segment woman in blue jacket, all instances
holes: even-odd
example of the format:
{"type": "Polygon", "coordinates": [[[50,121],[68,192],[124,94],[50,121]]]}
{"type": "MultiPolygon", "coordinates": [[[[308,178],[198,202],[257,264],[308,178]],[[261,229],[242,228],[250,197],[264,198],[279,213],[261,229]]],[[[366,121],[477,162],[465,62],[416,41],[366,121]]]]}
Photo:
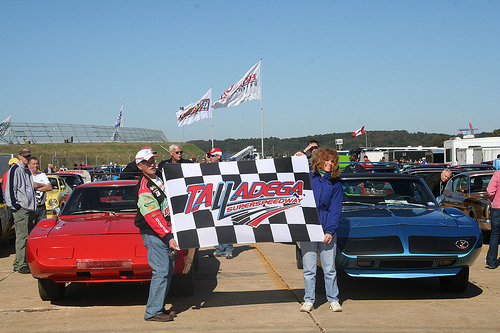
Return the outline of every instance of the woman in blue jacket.
{"type": "Polygon", "coordinates": [[[315,289],[318,252],[319,250],[321,263],[324,273],[325,286],[327,299],[330,304],[330,309],[334,312],[341,312],[342,308],[339,302],[338,295],[337,276],[336,272],[335,261],[337,242],[337,229],[340,219],[342,207],[342,190],[337,152],[329,148],[321,148],[312,156],[311,167],[311,182],[317,209],[319,216],[325,235],[322,242],[301,242],[301,246],[303,259],[303,272],[305,291],[304,302],[300,309],[303,312],[309,312],[313,309],[313,305],[315,301],[315,289]]]}

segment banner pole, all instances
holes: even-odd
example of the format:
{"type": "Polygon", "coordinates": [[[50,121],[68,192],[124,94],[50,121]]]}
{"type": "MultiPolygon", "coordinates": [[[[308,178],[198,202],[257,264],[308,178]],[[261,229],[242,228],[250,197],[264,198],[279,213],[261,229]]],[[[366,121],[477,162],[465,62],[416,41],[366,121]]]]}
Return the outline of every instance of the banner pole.
{"type": "MultiPolygon", "coordinates": [[[[213,114],[213,109],[211,109],[211,119],[212,133],[212,151],[214,148],[214,131],[213,114]]],[[[212,99],[212,95],[210,93],[210,99],[212,99]]],[[[211,86],[211,91],[213,87],[214,86],[211,86]]],[[[210,103],[212,102],[211,100],[210,103]]],[[[211,106],[209,107],[211,108],[211,106]]]]}
{"type": "Polygon", "coordinates": [[[260,59],[261,63],[261,84],[260,88],[261,90],[260,94],[261,98],[261,142],[262,150],[261,148],[262,153],[262,157],[263,159],[265,158],[264,151],[264,136],[263,117],[263,81],[262,72],[263,74],[262,65],[262,58],[260,59]]]}

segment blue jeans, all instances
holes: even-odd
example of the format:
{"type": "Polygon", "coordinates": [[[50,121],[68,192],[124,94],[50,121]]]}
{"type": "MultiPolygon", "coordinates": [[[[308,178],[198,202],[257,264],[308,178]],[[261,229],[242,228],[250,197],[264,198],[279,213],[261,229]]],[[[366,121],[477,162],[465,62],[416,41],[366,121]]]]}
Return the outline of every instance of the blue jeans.
{"type": "Polygon", "coordinates": [[[142,234],[143,243],[147,249],[147,254],[148,262],[152,270],[152,277],[150,285],[149,294],[145,315],[145,319],[150,318],[162,313],[163,310],[166,303],[166,298],[171,279],[174,272],[174,265],[175,261],[168,256],[168,243],[165,238],[161,238],[157,235],[147,234],[142,234]]]}
{"type": "Polygon", "coordinates": [[[496,267],[498,253],[498,249],[500,234],[500,209],[491,209],[490,213],[491,223],[491,234],[490,238],[489,249],[487,253],[486,261],[488,265],[492,267],[496,267]]]}
{"type": "Polygon", "coordinates": [[[37,206],[37,208],[35,212],[35,226],[40,221],[47,218],[47,214],[46,207],[44,204],[42,205],[37,206]]]}
{"type": "Polygon", "coordinates": [[[316,276],[318,257],[318,251],[319,249],[321,263],[324,273],[326,296],[329,303],[340,300],[338,298],[339,291],[337,284],[337,276],[335,262],[337,243],[337,234],[335,233],[331,242],[328,244],[320,242],[300,242],[302,252],[303,262],[303,272],[305,292],[304,301],[314,303],[315,299],[316,276]]]}
{"type": "Polygon", "coordinates": [[[233,252],[233,248],[232,244],[223,244],[219,245],[216,245],[215,247],[216,251],[215,252],[219,255],[224,255],[227,253],[231,253],[233,252]]]}

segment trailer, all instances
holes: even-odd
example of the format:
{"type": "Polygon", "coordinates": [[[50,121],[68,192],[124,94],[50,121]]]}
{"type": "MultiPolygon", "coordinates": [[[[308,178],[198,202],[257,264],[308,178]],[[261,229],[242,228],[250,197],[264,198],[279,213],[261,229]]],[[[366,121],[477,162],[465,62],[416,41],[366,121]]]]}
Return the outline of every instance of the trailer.
{"type": "Polygon", "coordinates": [[[457,137],[444,141],[445,158],[444,162],[451,165],[474,164],[478,164],[493,161],[500,152],[500,137],[475,138],[470,136],[467,136],[463,138],[457,137]]]}
{"type": "Polygon", "coordinates": [[[361,161],[364,156],[368,156],[369,160],[373,162],[382,160],[383,156],[386,162],[393,161],[398,161],[402,159],[406,161],[412,160],[413,161],[417,161],[425,157],[428,163],[443,163],[444,159],[444,149],[437,147],[429,147],[419,146],[415,147],[411,146],[405,147],[384,147],[362,148],[353,149],[350,154],[357,156],[361,161]]]}

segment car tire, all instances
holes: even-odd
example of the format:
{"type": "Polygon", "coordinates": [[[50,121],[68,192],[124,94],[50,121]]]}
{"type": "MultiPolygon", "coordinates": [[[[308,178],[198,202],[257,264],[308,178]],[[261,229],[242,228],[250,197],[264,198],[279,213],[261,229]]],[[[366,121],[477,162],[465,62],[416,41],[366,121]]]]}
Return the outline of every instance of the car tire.
{"type": "Polygon", "coordinates": [[[177,274],[173,275],[169,291],[169,296],[180,297],[186,297],[194,295],[194,266],[192,266],[188,274],[177,274]]]}
{"type": "Polygon", "coordinates": [[[59,300],[64,298],[65,290],[65,283],[56,283],[49,279],[38,279],[38,287],[40,298],[44,301],[48,301],[59,300]]]}
{"type": "Polygon", "coordinates": [[[462,292],[466,290],[468,286],[469,272],[469,267],[465,267],[460,270],[458,274],[451,276],[440,277],[439,279],[441,288],[443,291],[458,292],[462,292]]]}
{"type": "Polygon", "coordinates": [[[302,253],[301,248],[297,245],[299,244],[295,244],[296,250],[296,265],[298,269],[303,269],[302,253]]]}

